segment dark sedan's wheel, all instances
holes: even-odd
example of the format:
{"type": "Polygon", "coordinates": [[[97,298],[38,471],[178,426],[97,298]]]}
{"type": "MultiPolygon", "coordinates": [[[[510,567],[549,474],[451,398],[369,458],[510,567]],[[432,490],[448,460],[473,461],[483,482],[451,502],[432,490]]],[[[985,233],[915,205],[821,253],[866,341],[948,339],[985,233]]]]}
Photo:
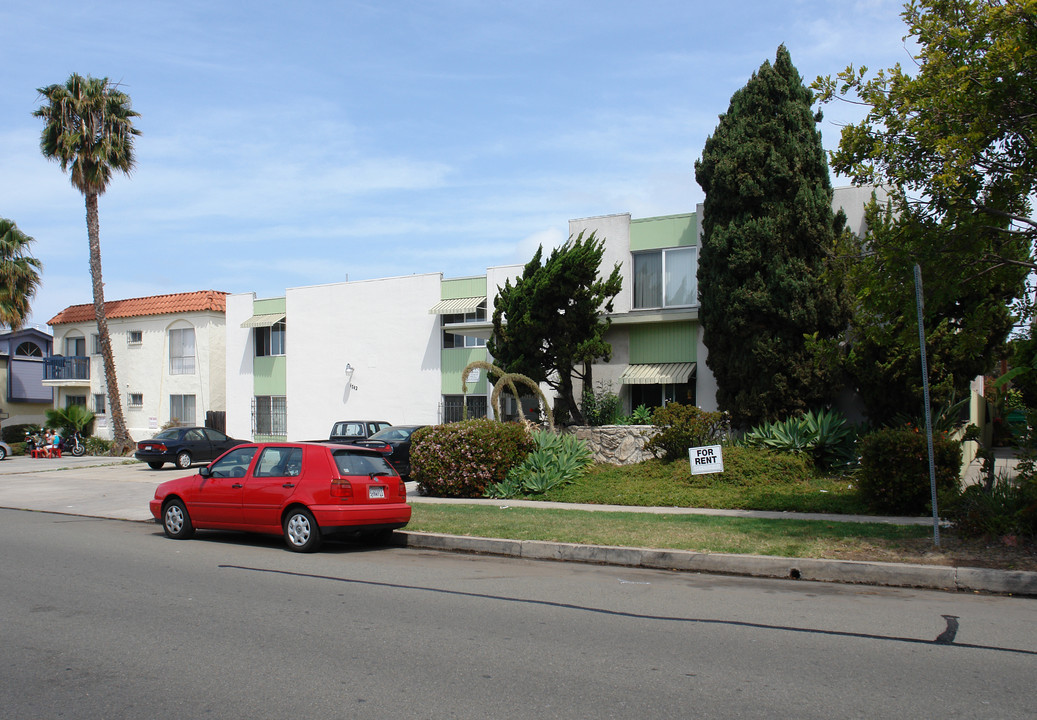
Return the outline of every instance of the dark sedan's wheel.
{"type": "Polygon", "coordinates": [[[318,549],[321,543],[321,537],[320,530],[312,514],[304,508],[293,508],[286,516],[283,524],[284,538],[289,549],[296,552],[312,552],[318,549]]]}
{"type": "Polygon", "coordinates": [[[185,451],[182,451],[176,455],[175,465],[180,469],[186,469],[190,467],[192,463],[192,458],[189,452],[185,451]]]}
{"type": "Polygon", "coordinates": [[[148,464],[150,468],[156,470],[161,469],[161,467],[165,464],[162,462],[149,462],[148,464]]]}
{"type": "Polygon", "coordinates": [[[181,500],[175,499],[167,503],[163,511],[163,528],[167,537],[178,540],[190,538],[194,533],[194,529],[185,506],[181,500]]]}

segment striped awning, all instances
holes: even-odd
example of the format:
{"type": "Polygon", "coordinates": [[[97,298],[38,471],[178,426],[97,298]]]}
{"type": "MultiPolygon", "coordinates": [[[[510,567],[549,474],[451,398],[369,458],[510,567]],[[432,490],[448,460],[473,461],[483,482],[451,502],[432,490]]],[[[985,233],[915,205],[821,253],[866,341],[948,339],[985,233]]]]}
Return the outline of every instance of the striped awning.
{"type": "Polygon", "coordinates": [[[486,302],[486,297],[473,297],[469,298],[460,298],[440,301],[429,310],[430,314],[438,315],[447,314],[463,314],[476,311],[482,305],[486,302]]]}
{"type": "Polygon", "coordinates": [[[285,320],[286,314],[282,312],[280,313],[258,314],[254,315],[240,325],[243,328],[268,327],[285,320]]]}
{"type": "Polygon", "coordinates": [[[628,365],[620,377],[618,381],[622,384],[680,384],[687,383],[695,369],[697,363],[641,364],[628,365]]]}

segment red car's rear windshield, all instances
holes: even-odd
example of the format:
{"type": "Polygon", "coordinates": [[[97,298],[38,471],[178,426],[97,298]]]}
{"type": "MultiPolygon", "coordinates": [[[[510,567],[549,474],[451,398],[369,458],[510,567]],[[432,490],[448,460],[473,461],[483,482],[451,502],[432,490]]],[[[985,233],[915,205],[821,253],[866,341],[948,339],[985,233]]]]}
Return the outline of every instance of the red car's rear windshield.
{"type": "Polygon", "coordinates": [[[343,476],[368,476],[374,474],[383,474],[390,475],[394,472],[381,453],[375,452],[366,452],[344,449],[332,451],[339,474],[343,476]]]}

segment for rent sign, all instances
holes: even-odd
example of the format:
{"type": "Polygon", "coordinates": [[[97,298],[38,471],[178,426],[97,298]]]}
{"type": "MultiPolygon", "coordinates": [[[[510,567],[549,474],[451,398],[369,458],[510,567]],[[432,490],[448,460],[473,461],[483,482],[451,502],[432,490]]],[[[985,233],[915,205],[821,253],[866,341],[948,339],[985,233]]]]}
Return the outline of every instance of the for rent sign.
{"type": "Polygon", "coordinates": [[[722,453],[722,449],[720,445],[689,448],[689,454],[692,474],[703,474],[724,472],[722,453]]]}

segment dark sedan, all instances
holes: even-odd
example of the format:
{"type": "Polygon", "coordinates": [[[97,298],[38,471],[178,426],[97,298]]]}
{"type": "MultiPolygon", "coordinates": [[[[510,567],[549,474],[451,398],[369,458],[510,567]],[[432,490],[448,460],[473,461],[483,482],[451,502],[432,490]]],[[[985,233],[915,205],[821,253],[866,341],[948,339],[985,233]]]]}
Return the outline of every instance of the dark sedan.
{"type": "Polygon", "coordinates": [[[234,439],[219,431],[210,428],[198,427],[176,427],[162,431],[152,438],[137,443],[136,459],[147,463],[153,469],[158,469],[168,462],[181,469],[185,469],[197,462],[210,462],[228,450],[249,441],[234,439]]]}
{"type": "Polygon", "coordinates": [[[399,475],[409,479],[411,469],[410,462],[410,454],[412,434],[425,425],[411,425],[409,426],[393,426],[385,428],[372,435],[366,440],[357,440],[352,443],[357,446],[379,449],[399,475]]]}

